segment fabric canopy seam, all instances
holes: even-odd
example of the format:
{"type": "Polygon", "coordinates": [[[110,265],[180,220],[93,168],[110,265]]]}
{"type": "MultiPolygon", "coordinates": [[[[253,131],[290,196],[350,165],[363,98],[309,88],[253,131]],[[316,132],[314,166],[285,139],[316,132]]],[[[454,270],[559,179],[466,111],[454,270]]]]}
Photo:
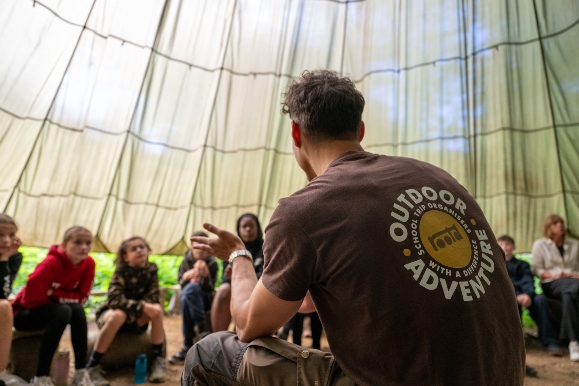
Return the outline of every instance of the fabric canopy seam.
{"type": "MultiPolygon", "coordinates": [[[[85,130],[97,131],[107,135],[117,136],[127,134],[132,136],[142,142],[182,152],[192,153],[208,148],[222,154],[231,154],[241,152],[246,152],[259,151],[263,150],[281,155],[293,156],[293,152],[285,152],[272,147],[262,146],[250,148],[241,148],[233,150],[228,150],[220,149],[212,145],[203,145],[192,148],[188,148],[180,147],[161,142],[149,140],[129,130],[125,130],[120,132],[111,132],[91,126],[86,126],[82,129],[68,127],[48,119],[44,120],[30,117],[22,117],[8,111],[0,107],[0,111],[21,120],[45,121],[62,129],[71,131],[82,132],[85,130]]],[[[517,132],[524,134],[532,134],[543,131],[551,130],[554,128],[561,128],[579,126],[579,122],[571,122],[569,123],[559,123],[552,125],[530,129],[525,129],[513,127],[502,127],[474,134],[463,135],[459,134],[450,136],[440,136],[421,139],[413,141],[389,142],[366,145],[366,148],[407,146],[417,144],[439,141],[462,139],[468,140],[474,137],[480,137],[495,134],[502,131],[517,132]]]]}
{"type": "MultiPolygon", "coordinates": [[[[382,73],[390,73],[397,74],[408,71],[427,66],[434,66],[438,63],[457,61],[465,61],[475,56],[488,51],[497,50],[502,46],[521,46],[552,38],[567,32],[579,24],[579,18],[577,20],[560,30],[547,35],[519,42],[513,41],[500,42],[487,47],[482,48],[464,56],[456,56],[445,58],[441,58],[400,68],[382,69],[371,70],[363,74],[361,78],[357,79],[352,79],[354,83],[360,83],[370,75],[382,73]]],[[[178,63],[207,72],[225,71],[233,75],[247,77],[254,76],[269,76],[293,78],[296,77],[291,74],[277,73],[273,71],[255,72],[241,72],[221,66],[221,67],[212,68],[206,67],[180,59],[172,57],[150,46],[141,45],[114,35],[104,35],[86,26],[85,29],[104,39],[113,38],[125,43],[141,48],[150,50],[155,54],[178,63]]],[[[66,23],[79,27],[83,26],[65,19],[49,7],[41,2],[37,1],[35,2],[41,5],[61,20],[66,23]]],[[[323,1],[335,2],[346,5],[350,3],[367,1],[365,0],[351,0],[343,2],[332,0],[318,0],[323,1]]]]}
{"type": "MultiPolygon", "coordinates": [[[[71,196],[89,200],[103,200],[111,198],[129,205],[138,206],[149,206],[169,210],[179,210],[189,208],[191,205],[197,208],[217,210],[233,208],[244,208],[249,207],[262,206],[273,211],[276,207],[269,206],[265,204],[254,203],[248,204],[234,204],[218,206],[206,206],[193,203],[181,206],[171,207],[154,203],[140,202],[131,201],[127,199],[118,197],[118,195],[112,194],[108,196],[97,197],[82,195],[75,192],[71,192],[66,194],[50,194],[46,193],[38,194],[34,194],[26,192],[17,187],[16,189],[22,194],[29,197],[36,198],[48,197],[51,198],[67,198],[71,196]]],[[[485,195],[477,195],[477,198],[488,199],[508,195],[526,197],[533,199],[550,198],[565,194],[570,194],[579,195],[579,191],[565,190],[560,190],[552,193],[536,194],[532,194],[521,192],[514,192],[506,191],[485,195]]]]}

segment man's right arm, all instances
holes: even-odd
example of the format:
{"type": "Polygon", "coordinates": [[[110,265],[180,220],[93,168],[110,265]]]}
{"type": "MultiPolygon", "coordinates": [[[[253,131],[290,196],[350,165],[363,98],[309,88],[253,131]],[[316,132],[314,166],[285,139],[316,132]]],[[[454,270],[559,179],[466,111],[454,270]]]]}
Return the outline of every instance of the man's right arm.
{"type": "Polygon", "coordinates": [[[303,301],[284,301],[273,294],[262,284],[261,280],[258,281],[251,260],[244,257],[237,257],[232,265],[232,284],[231,311],[236,327],[237,335],[241,341],[248,342],[262,336],[271,335],[287,322],[299,309],[303,301]]]}
{"type": "MultiPolygon", "coordinates": [[[[302,303],[303,299],[296,301],[286,301],[281,299],[268,290],[257,277],[254,268],[252,259],[240,254],[230,265],[232,269],[231,285],[232,289],[230,308],[236,327],[236,331],[240,340],[247,342],[259,337],[272,334],[296,313],[302,303]]],[[[238,236],[209,224],[204,224],[204,228],[210,232],[216,234],[218,238],[212,238],[197,236],[191,237],[191,242],[200,243],[194,247],[203,250],[225,261],[235,251],[245,249],[245,245],[238,236]]]]}

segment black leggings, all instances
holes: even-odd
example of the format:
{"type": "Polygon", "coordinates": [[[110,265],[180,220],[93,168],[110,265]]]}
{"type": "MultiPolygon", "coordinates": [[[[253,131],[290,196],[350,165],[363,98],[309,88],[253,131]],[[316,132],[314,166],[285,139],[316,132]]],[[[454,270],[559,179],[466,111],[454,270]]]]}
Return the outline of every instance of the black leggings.
{"type": "Polygon", "coordinates": [[[36,376],[45,376],[49,375],[52,359],[60,341],[62,335],[67,325],[71,324],[71,338],[75,359],[75,369],[82,369],[86,366],[87,344],[87,322],[83,307],[79,304],[75,303],[51,303],[37,308],[29,309],[21,309],[14,318],[14,326],[17,330],[28,331],[32,331],[45,330],[42,338],[37,365],[36,376]]]}
{"type": "Polygon", "coordinates": [[[542,286],[544,293],[549,297],[561,300],[562,304],[562,311],[560,333],[560,338],[565,340],[578,341],[579,339],[579,279],[571,278],[560,278],[547,283],[543,283],[542,286]]]}
{"type": "Polygon", "coordinates": [[[297,345],[301,346],[302,342],[303,322],[305,316],[310,316],[310,325],[312,333],[312,347],[315,349],[321,349],[320,344],[322,332],[323,328],[321,322],[317,313],[314,312],[307,314],[296,313],[292,319],[284,327],[284,332],[287,326],[289,330],[293,330],[292,342],[297,345]]]}

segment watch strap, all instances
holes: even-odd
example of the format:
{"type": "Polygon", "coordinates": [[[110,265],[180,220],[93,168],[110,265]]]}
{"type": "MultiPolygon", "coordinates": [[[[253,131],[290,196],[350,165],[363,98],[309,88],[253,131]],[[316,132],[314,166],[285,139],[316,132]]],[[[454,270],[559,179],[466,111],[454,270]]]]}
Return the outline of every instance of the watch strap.
{"type": "Polygon", "coordinates": [[[229,264],[232,264],[235,259],[240,256],[243,256],[249,258],[253,264],[253,258],[249,250],[235,250],[229,257],[229,261],[228,259],[229,264]]]}

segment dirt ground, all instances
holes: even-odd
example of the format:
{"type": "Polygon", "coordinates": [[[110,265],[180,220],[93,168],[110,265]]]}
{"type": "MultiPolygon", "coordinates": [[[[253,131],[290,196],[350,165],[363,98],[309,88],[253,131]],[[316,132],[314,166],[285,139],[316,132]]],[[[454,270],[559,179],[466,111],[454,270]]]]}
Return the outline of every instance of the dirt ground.
{"type": "Polygon", "coordinates": [[[527,364],[535,368],[538,372],[538,378],[525,377],[525,385],[529,386],[542,385],[552,385],[556,386],[571,385],[579,385],[579,362],[571,362],[569,358],[568,348],[563,349],[564,357],[553,357],[548,354],[538,339],[534,338],[537,331],[529,330],[525,332],[525,339],[527,350],[527,364]]]}
{"type": "MultiPolygon", "coordinates": [[[[527,353],[527,363],[537,369],[538,373],[538,378],[525,377],[525,385],[531,386],[548,385],[558,386],[569,385],[579,385],[579,363],[570,361],[567,350],[565,350],[565,356],[557,358],[549,356],[542,346],[536,339],[532,338],[534,331],[530,330],[526,332],[527,353]]],[[[179,351],[182,340],[181,331],[181,319],[179,315],[171,315],[165,317],[164,325],[167,336],[167,357],[179,351]]],[[[130,368],[109,373],[107,377],[111,382],[112,386],[124,386],[133,385],[133,369],[130,368]]],[[[167,365],[167,381],[163,384],[168,385],[179,385],[183,366],[179,365],[167,365]]],[[[61,349],[70,349],[70,341],[66,333],[61,342],[61,349]]],[[[304,346],[311,345],[311,339],[304,338],[302,342],[304,346]]],[[[324,335],[322,338],[322,348],[327,347],[327,342],[324,335]]],[[[95,323],[90,323],[89,329],[96,329],[95,323]]]]}

